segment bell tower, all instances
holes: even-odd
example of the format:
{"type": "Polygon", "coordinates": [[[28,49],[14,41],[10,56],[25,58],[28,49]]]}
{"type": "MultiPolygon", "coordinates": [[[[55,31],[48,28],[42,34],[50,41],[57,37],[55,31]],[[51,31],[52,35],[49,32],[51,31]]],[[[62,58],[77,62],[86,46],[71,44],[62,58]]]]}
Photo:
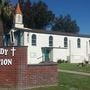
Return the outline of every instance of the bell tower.
{"type": "Polygon", "coordinates": [[[15,14],[15,21],[14,19],[15,27],[18,28],[23,28],[24,27],[23,22],[23,17],[22,13],[19,2],[16,7],[15,14]]]}

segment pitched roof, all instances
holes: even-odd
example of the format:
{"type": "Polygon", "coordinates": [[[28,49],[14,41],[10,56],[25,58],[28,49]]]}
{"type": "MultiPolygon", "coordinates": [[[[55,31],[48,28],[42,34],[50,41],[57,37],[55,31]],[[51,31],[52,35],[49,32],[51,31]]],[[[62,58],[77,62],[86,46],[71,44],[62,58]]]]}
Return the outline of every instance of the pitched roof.
{"type": "Polygon", "coordinates": [[[18,3],[16,7],[16,14],[22,14],[21,7],[20,9],[20,4],[18,3]]]}
{"type": "Polygon", "coordinates": [[[30,29],[26,28],[28,29],[22,28],[14,28],[14,30],[24,31],[27,32],[37,33],[46,34],[59,35],[70,36],[75,37],[79,37],[90,38],[90,35],[85,34],[81,34],[77,33],[77,34],[72,33],[68,33],[55,31],[48,31],[35,29],[30,29]]]}

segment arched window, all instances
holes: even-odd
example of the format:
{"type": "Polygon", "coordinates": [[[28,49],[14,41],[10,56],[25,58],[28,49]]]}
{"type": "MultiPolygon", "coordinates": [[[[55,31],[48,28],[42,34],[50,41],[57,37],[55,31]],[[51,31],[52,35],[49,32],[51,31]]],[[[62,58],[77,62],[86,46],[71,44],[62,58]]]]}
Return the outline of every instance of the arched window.
{"type": "Polygon", "coordinates": [[[49,36],[49,46],[53,46],[53,37],[51,36],[49,36]]]}
{"type": "Polygon", "coordinates": [[[32,36],[32,45],[35,46],[36,46],[36,35],[34,33],[32,36]]]}
{"type": "Polygon", "coordinates": [[[81,46],[81,41],[79,37],[77,40],[77,48],[80,48],[81,46]]]}
{"type": "Polygon", "coordinates": [[[68,47],[68,40],[66,36],[64,39],[64,47],[68,47]]]}

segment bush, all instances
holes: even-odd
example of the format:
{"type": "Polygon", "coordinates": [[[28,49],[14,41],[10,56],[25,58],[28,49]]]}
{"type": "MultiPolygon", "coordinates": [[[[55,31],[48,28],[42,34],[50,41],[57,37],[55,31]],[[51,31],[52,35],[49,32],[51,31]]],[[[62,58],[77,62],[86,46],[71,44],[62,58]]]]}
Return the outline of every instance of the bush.
{"type": "Polygon", "coordinates": [[[68,63],[68,61],[67,61],[63,59],[64,60],[60,59],[56,61],[58,62],[56,63],[68,63]]]}
{"type": "Polygon", "coordinates": [[[86,61],[85,60],[85,64],[88,64],[90,62],[86,61]]]}
{"type": "Polygon", "coordinates": [[[57,62],[58,63],[64,63],[64,60],[59,59],[57,62]]]}
{"type": "Polygon", "coordinates": [[[63,61],[66,63],[68,63],[68,61],[63,61]]]}

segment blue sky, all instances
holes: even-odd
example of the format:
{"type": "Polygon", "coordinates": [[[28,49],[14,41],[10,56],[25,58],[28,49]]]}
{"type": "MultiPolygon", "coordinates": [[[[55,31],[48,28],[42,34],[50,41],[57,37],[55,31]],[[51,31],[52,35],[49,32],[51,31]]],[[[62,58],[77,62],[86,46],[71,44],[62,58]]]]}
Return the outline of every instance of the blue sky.
{"type": "MultiPolygon", "coordinates": [[[[90,34],[90,0],[43,0],[48,6],[50,11],[51,9],[55,14],[57,16],[62,15],[60,14],[65,15],[70,14],[72,19],[72,20],[76,20],[76,21],[80,28],[80,33],[85,34],[90,34]]],[[[16,3],[18,1],[16,0],[12,0],[13,3],[16,3]]],[[[33,2],[40,1],[38,0],[30,0],[33,2]]]]}

